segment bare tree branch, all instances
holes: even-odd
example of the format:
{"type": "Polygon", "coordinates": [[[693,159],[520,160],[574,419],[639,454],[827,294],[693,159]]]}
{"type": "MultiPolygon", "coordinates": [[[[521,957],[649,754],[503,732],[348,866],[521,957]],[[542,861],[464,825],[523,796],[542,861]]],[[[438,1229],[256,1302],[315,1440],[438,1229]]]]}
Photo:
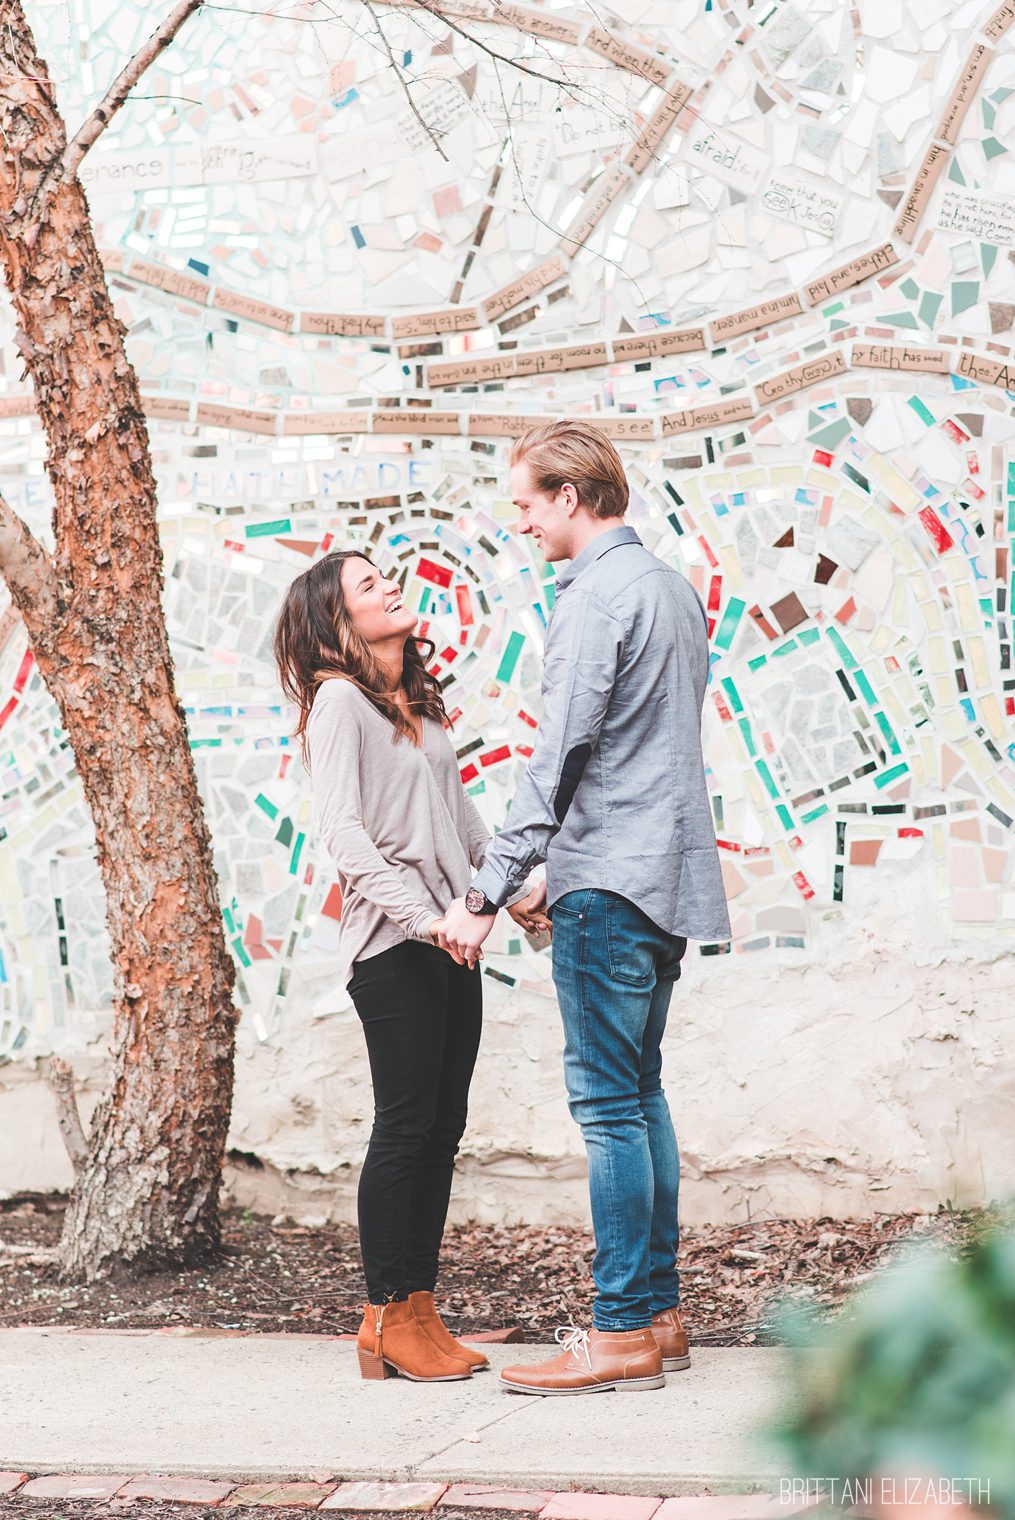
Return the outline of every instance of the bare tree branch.
{"type": "Polygon", "coordinates": [[[82,125],[68,145],[63,157],[60,177],[66,181],[74,176],[85,156],[127,98],[131,90],[157,57],[172,41],[190,15],[202,7],[204,0],[179,0],[168,17],[118,75],[100,103],[82,125]]]}
{"type": "MultiPolygon", "coordinates": [[[[455,22],[445,12],[438,0],[412,0],[411,9],[418,9],[436,19],[484,53],[494,59],[507,64],[518,71],[540,80],[550,83],[559,88],[564,86],[566,82],[557,77],[532,68],[520,61],[499,52],[455,22]]],[[[402,5],[402,0],[378,0],[378,3],[391,7],[398,8],[402,5]]]]}
{"type": "Polygon", "coordinates": [[[13,601],[23,617],[26,605],[32,610],[33,618],[55,606],[55,568],[50,555],[36,539],[16,511],[0,495],[0,574],[6,582],[13,601]]]}
{"type": "Polygon", "coordinates": [[[49,1060],[48,1081],[55,1100],[59,1128],[76,1176],[82,1172],[87,1153],[88,1145],[79,1114],[75,1093],[73,1072],[69,1064],[56,1055],[49,1060]]]}
{"type": "Polygon", "coordinates": [[[421,113],[413,98],[407,81],[395,58],[391,44],[378,18],[371,0],[361,0],[368,12],[381,39],[388,58],[414,115],[444,161],[449,162],[448,158],[434,132],[421,113]]]}

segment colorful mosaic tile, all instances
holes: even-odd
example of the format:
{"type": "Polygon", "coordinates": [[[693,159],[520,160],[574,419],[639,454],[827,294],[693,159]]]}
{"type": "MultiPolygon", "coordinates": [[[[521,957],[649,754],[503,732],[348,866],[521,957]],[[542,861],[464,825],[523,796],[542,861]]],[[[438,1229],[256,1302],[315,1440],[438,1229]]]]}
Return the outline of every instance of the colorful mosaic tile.
{"type": "MultiPolygon", "coordinates": [[[[633,486],[631,519],[651,549],[686,573],[707,605],[714,651],[704,748],[732,914],[733,942],[701,954],[824,955],[851,913],[877,915],[878,893],[912,893],[938,944],[992,943],[1015,928],[1011,835],[1015,813],[1015,699],[1010,612],[1015,505],[1015,323],[1014,14],[1011,5],[789,0],[761,9],[733,0],[633,0],[610,28],[586,9],[460,0],[455,27],[377,5],[400,81],[365,8],[288,19],[210,6],[194,17],[82,168],[113,294],[146,397],[161,495],[167,615],[222,887],[223,915],[246,1017],[267,1037],[297,995],[322,1017],[345,1006],[332,974],[341,901],[314,833],[309,794],[271,667],[271,623],[288,580],[328,548],[358,543],[396,573],[436,647],[464,780],[492,826],[500,822],[532,745],[554,572],[515,530],[505,491],[508,440],[528,421],[566,414],[596,418],[622,449],[633,486]],[[529,70],[512,71],[461,35],[470,31],[529,70]]],[[[42,1048],[101,1017],[109,980],[90,825],[67,745],[14,618],[0,620],[0,1054],[42,1048]]],[[[87,27],[62,6],[39,6],[36,25],[69,121],[78,120],[151,28],[151,6],[89,0],[87,27]]],[[[42,532],[50,510],[41,439],[6,316],[2,328],[0,488],[42,532]]],[[[549,958],[499,924],[485,972],[505,984],[549,992],[549,958]]]]}

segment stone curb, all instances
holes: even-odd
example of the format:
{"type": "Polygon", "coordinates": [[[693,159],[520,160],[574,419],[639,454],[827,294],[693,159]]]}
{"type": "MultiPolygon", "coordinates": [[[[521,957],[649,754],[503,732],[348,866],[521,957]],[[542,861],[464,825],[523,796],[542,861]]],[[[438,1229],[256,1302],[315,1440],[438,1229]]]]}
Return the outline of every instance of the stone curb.
{"type": "Polygon", "coordinates": [[[43,1499],[112,1500],[148,1499],[226,1509],[262,1507],[321,1511],[337,1517],[378,1512],[432,1514],[439,1520],[443,1509],[474,1509],[481,1520],[483,1510],[507,1510],[539,1520],[787,1520],[819,1505],[818,1498],[785,1503],[765,1492],[669,1498],[616,1493],[566,1492],[514,1489],[481,1484],[429,1482],[341,1481],[336,1475],[314,1475],[314,1481],[244,1483],[151,1474],[129,1477],[122,1474],[38,1474],[0,1471],[0,1496],[24,1498],[26,1517],[32,1513],[32,1501],[43,1499]]]}

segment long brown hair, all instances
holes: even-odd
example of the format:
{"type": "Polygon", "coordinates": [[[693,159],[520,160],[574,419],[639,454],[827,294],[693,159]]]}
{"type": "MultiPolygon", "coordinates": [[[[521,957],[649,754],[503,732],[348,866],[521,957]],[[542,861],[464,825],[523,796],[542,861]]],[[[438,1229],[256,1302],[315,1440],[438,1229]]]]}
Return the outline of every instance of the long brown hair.
{"type": "MultiPolygon", "coordinates": [[[[373,565],[367,554],[356,549],[331,552],[291,582],[283,602],[274,635],[274,652],[283,693],[298,707],[299,719],[293,736],[300,740],[303,756],[307,760],[306,727],[320,683],[329,678],[344,677],[356,685],[393,727],[393,743],[403,736],[415,743],[415,733],[407,715],[386,691],[386,676],[368,644],[353,628],[340,581],[345,560],[356,557],[373,565]]],[[[425,667],[437,649],[433,642],[410,635],[405,639],[402,686],[412,710],[447,724],[448,718],[438,680],[425,667]]]]}

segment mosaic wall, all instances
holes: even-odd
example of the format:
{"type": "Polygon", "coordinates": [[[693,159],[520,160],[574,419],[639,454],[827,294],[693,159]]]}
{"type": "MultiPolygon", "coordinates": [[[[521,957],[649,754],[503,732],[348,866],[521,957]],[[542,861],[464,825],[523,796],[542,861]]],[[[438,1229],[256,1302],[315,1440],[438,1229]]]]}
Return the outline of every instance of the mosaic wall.
{"type": "MultiPolygon", "coordinates": [[[[1015,930],[1011,537],[1015,532],[1015,367],[1009,368],[1015,303],[1015,7],[942,0],[625,0],[623,11],[456,0],[448,22],[392,5],[207,6],[164,56],[82,169],[110,282],[147,399],[161,498],[169,626],[216,853],[244,1017],[261,1038],[281,1034],[294,996],[321,1018],[345,1006],[332,974],[341,900],[314,836],[307,788],[271,668],[271,622],[287,581],[331,546],[361,543],[398,574],[436,645],[464,779],[491,825],[499,823],[534,739],[542,638],[552,608],[554,571],[515,532],[505,492],[507,442],[528,421],[566,414],[594,417],[622,448],[634,489],[631,519],[651,549],[688,575],[708,606],[714,656],[704,743],[735,938],[699,953],[799,965],[828,954],[852,897],[875,903],[871,881],[919,883],[921,916],[949,954],[994,953],[1015,930]]],[[[89,822],[70,756],[15,619],[0,620],[0,1054],[44,1049],[100,1028],[108,978],[89,822]]],[[[73,124],[152,28],[153,6],[117,0],[36,0],[29,13],[73,124]]],[[[8,313],[3,320],[0,486],[43,531],[50,494],[8,313]]],[[[485,966],[490,979],[548,993],[550,963],[502,924],[485,966]]]]}

